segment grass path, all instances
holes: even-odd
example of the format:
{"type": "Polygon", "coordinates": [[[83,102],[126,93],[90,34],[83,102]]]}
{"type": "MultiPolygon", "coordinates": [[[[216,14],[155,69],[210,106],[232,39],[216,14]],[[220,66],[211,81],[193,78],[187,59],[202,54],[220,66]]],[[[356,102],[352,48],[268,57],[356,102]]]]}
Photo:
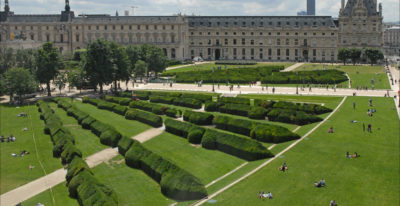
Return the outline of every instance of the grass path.
{"type": "Polygon", "coordinates": [[[226,186],[214,193],[208,196],[208,199],[205,199],[202,200],[195,204],[196,206],[204,204],[204,203],[221,193],[235,185],[250,176],[266,166],[274,160],[278,158],[283,154],[291,149],[306,138],[324,123],[342,106],[345,101],[347,97],[344,97],[342,101],[332,113],[315,127],[311,130],[305,135],[301,138],[293,143],[288,147],[279,153],[275,155],[276,156],[268,160],[250,172],[238,179],[226,186]]]}
{"type": "Polygon", "coordinates": [[[368,97],[348,97],[342,107],[329,120],[297,146],[280,157],[278,161],[271,162],[271,165],[260,170],[217,196],[212,197],[216,200],[215,205],[258,205],[262,204],[275,205],[328,205],[330,200],[335,199],[339,205],[398,205],[400,192],[399,181],[399,132],[400,128],[398,116],[392,111],[395,111],[393,100],[386,98],[373,98],[377,111],[372,118],[365,115],[368,107],[368,97]],[[266,192],[271,191],[274,196],[274,200],[265,200],[268,204],[257,198],[257,193],[261,190],[266,192]],[[327,181],[327,188],[315,188],[312,183],[323,178],[327,181]],[[283,162],[288,162],[289,171],[283,173],[276,170],[283,162]],[[373,133],[362,132],[362,123],[373,125],[373,133]],[[358,152],[362,157],[355,159],[349,159],[345,157],[347,150],[351,153],[358,152]],[[335,134],[327,134],[327,130],[332,126],[335,130],[335,134]],[[357,102],[357,109],[353,111],[352,102],[357,102]],[[358,120],[360,123],[350,123],[351,120],[358,120]]]}

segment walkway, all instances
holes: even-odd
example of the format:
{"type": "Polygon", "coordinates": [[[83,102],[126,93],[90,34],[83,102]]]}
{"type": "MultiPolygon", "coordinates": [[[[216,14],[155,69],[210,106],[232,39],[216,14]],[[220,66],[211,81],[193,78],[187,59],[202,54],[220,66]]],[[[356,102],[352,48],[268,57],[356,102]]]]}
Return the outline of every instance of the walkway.
{"type": "MultiPolygon", "coordinates": [[[[47,175],[37,179],[29,183],[19,187],[0,196],[0,205],[8,206],[12,206],[24,201],[41,193],[65,181],[67,170],[63,169],[59,169],[47,175]]],[[[86,162],[90,168],[92,168],[104,162],[106,162],[112,159],[118,155],[118,148],[108,148],[94,154],[86,158],[86,162]]],[[[143,132],[136,136],[131,138],[143,143],[161,134],[165,129],[164,127],[160,128],[152,128],[143,132]]]]}
{"type": "Polygon", "coordinates": [[[209,63],[214,63],[212,62],[197,62],[193,64],[184,65],[176,66],[166,68],[167,71],[170,70],[182,68],[186,67],[199,65],[209,63]]]}
{"type": "Polygon", "coordinates": [[[201,205],[205,203],[219,194],[230,188],[248,177],[261,169],[266,166],[274,160],[278,158],[286,152],[293,148],[295,146],[310,135],[311,134],[323,124],[334,114],[338,111],[338,110],[343,104],[347,98],[348,97],[344,97],[343,99],[333,112],[332,112],[321,122],[317,125],[301,138],[293,143],[282,151],[276,155],[272,158],[268,160],[261,165],[256,168],[238,179],[226,186],[214,193],[210,195],[206,198],[201,200],[195,204],[193,205],[197,206],[201,205]]]}
{"type": "Polygon", "coordinates": [[[305,64],[303,63],[297,63],[283,70],[283,72],[289,72],[294,70],[303,65],[305,64]]]}

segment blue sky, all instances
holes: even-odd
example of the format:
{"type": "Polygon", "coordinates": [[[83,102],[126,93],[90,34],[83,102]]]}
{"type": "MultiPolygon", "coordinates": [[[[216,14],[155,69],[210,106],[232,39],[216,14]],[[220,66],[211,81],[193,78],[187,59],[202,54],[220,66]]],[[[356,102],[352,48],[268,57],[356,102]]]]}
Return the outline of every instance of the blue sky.
{"type": "MultiPolygon", "coordinates": [[[[119,14],[123,15],[125,10],[129,10],[132,15],[132,6],[139,7],[135,9],[135,15],[171,15],[179,13],[202,15],[296,15],[298,11],[306,9],[306,0],[70,0],[71,9],[78,14],[86,14],[103,13],[115,15],[115,11],[118,10],[119,14]]],[[[11,8],[16,14],[32,14],[59,13],[64,7],[65,0],[9,0],[11,8]]],[[[340,0],[316,0],[317,8],[317,15],[337,16],[340,8],[340,0]]],[[[399,14],[400,6],[399,0],[377,0],[383,3],[384,17],[384,21],[399,21],[399,14]]],[[[3,8],[5,0],[0,0],[3,8]]]]}

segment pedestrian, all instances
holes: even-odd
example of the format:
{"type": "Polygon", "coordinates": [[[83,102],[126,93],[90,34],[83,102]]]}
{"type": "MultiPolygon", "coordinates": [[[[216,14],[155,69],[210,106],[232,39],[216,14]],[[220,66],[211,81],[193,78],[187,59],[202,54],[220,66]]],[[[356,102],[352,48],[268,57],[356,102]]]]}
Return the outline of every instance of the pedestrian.
{"type": "Polygon", "coordinates": [[[372,133],[372,126],[373,125],[369,124],[368,125],[367,131],[370,133],[372,133]]]}
{"type": "MultiPolygon", "coordinates": [[[[356,102],[353,102],[353,108],[355,111],[356,107],[356,102]]],[[[354,97],[354,94],[353,95],[354,97]]]]}
{"type": "Polygon", "coordinates": [[[275,92],[275,87],[273,87],[272,89],[273,95],[275,92]]]}
{"type": "Polygon", "coordinates": [[[369,106],[372,107],[373,105],[373,100],[371,99],[369,99],[369,106]]]}
{"type": "Polygon", "coordinates": [[[363,131],[365,134],[365,124],[363,122],[363,131]]]}

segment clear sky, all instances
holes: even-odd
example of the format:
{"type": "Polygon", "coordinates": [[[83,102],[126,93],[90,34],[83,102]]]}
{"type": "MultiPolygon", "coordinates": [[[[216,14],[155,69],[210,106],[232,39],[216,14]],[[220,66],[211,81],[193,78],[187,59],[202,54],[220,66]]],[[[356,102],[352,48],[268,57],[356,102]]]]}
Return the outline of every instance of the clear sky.
{"type": "MultiPolygon", "coordinates": [[[[129,10],[132,15],[132,6],[139,7],[135,9],[135,15],[171,15],[179,13],[191,15],[235,15],[296,15],[298,11],[306,9],[306,0],[70,0],[71,8],[77,14],[95,14],[104,13],[114,15],[117,9],[119,14],[123,15],[125,10],[129,10]]],[[[64,7],[65,0],[9,0],[11,8],[16,14],[50,14],[59,13],[64,7]]],[[[337,17],[340,7],[340,0],[316,0],[316,11],[317,15],[324,15],[337,17]]],[[[399,13],[400,9],[400,0],[377,0],[383,3],[384,22],[400,21],[399,13]]],[[[4,4],[4,0],[0,0],[3,8],[4,4]]]]}

